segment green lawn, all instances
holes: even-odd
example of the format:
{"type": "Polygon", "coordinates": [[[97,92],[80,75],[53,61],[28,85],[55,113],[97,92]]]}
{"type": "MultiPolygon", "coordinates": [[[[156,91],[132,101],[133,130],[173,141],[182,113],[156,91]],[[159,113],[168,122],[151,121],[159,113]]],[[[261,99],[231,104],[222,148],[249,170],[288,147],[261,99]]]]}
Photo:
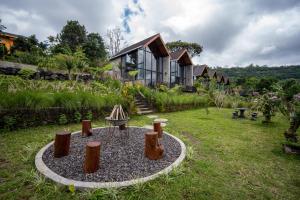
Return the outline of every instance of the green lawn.
{"type": "MultiPolygon", "coordinates": [[[[205,111],[201,109],[163,114],[159,114],[160,117],[168,118],[169,122],[166,128],[169,132],[181,138],[186,144],[188,148],[188,156],[181,166],[175,170],[168,176],[164,176],[150,182],[123,189],[98,190],[86,192],[75,191],[75,194],[69,192],[67,187],[59,186],[50,181],[46,180],[35,171],[34,158],[38,150],[53,139],[55,132],[65,128],[64,126],[46,126],[11,132],[4,132],[0,134],[0,199],[106,199],[229,199],[300,199],[300,158],[295,156],[283,154],[280,143],[284,141],[282,132],[287,128],[288,122],[279,115],[274,118],[272,124],[266,125],[262,124],[260,120],[254,122],[249,120],[231,120],[231,109],[218,110],[211,107],[208,116],[205,111]]],[[[151,120],[144,116],[132,118],[131,125],[141,125],[150,124],[151,120]]],[[[80,124],[67,125],[72,130],[80,130],[80,124]]],[[[96,121],[94,125],[103,125],[103,121],[96,121]]]]}

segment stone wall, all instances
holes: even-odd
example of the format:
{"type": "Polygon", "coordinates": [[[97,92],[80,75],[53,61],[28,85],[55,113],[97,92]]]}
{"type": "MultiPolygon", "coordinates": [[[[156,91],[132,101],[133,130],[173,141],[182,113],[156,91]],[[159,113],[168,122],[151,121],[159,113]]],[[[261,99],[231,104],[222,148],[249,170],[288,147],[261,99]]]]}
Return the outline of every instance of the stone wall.
{"type": "MultiPolygon", "coordinates": [[[[9,75],[18,75],[21,69],[30,69],[34,71],[35,71],[31,77],[29,78],[38,80],[40,79],[47,80],[69,80],[68,75],[67,73],[57,72],[47,71],[38,69],[38,67],[33,65],[29,65],[11,62],[4,61],[0,61],[0,74],[9,75]]],[[[94,79],[92,75],[90,74],[79,74],[78,79],[81,80],[85,81],[92,80],[94,79]]],[[[72,80],[76,78],[77,74],[73,74],[72,80]]]]}

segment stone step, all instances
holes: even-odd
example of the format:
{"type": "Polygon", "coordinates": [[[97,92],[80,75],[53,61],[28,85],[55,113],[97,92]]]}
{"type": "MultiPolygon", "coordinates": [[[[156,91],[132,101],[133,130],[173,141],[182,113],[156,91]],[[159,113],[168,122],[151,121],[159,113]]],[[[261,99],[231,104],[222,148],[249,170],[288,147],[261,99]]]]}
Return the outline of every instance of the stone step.
{"type": "Polygon", "coordinates": [[[142,115],[146,114],[153,113],[153,110],[149,110],[147,111],[137,111],[137,114],[142,115]]]}
{"type": "Polygon", "coordinates": [[[147,107],[138,107],[138,110],[143,111],[151,110],[151,108],[147,107]]]}

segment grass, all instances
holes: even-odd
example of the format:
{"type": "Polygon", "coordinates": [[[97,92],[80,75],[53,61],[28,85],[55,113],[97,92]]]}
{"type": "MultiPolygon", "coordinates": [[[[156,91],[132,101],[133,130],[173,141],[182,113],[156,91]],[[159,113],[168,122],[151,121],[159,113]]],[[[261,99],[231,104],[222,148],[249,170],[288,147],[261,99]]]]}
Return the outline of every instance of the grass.
{"type": "MultiPolygon", "coordinates": [[[[0,199],[299,199],[300,193],[300,161],[299,157],[284,154],[281,149],[281,144],[284,140],[282,132],[287,128],[287,122],[280,114],[274,118],[272,123],[268,125],[262,124],[260,120],[256,121],[244,120],[231,120],[231,110],[210,108],[210,112],[207,116],[206,111],[201,109],[170,113],[159,114],[160,117],[168,118],[169,122],[166,130],[180,138],[188,145],[188,155],[183,164],[171,173],[144,184],[139,184],[125,189],[93,190],[86,192],[70,192],[67,187],[57,185],[38,174],[34,165],[34,157],[38,150],[53,139],[55,132],[65,128],[65,126],[47,126],[9,132],[1,132],[0,137],[0,199]]],[[[131,118],[131,125],[141,125],[150,124],[151,120],[144,116],[131,118]]],[[[73,131],[81,129],[79,123],[66,126],[73,131]]],[[[103,125],[103,121],[95,121],[94,125],[103,125]]]]}

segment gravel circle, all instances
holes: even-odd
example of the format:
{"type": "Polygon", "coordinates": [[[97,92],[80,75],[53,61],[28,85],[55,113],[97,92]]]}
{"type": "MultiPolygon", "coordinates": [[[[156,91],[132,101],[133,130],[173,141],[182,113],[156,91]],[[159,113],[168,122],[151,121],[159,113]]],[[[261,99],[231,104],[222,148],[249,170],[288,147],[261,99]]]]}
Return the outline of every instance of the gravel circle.
{"type": "Polygon", "coordinates": [[[109,137],[108,133],[108,128],[101,128],[93,129],[93,135],[89,137],[82,137],[81,134],[71,134],[71,140],[70,151],[69,155],[61,158],[54,158],[53,153],[54,149],[53,145],[49,146],[43,154],[42,159],[46,166],[59,175],[66,178],[79,181],[96,182],[117,182],[130,180],[148,176],[160,171],[172,164],[180,155],[182,150],[179,142],[172,137],[164,133],[160,142],[164,147],[164,154],[162,159],[158,160],[149,160],[144,155],[144,134],[150,129],[134,127],[128,127],[129,138],[124,131],[120,131],[116,127],[113,137],[109,137]],[[88,141],[101,141],[100,158],[100,167],[97,172],[89,174],[85,174],[83,170],[83,166],[85,154],[85,146],[88,141]]]}

